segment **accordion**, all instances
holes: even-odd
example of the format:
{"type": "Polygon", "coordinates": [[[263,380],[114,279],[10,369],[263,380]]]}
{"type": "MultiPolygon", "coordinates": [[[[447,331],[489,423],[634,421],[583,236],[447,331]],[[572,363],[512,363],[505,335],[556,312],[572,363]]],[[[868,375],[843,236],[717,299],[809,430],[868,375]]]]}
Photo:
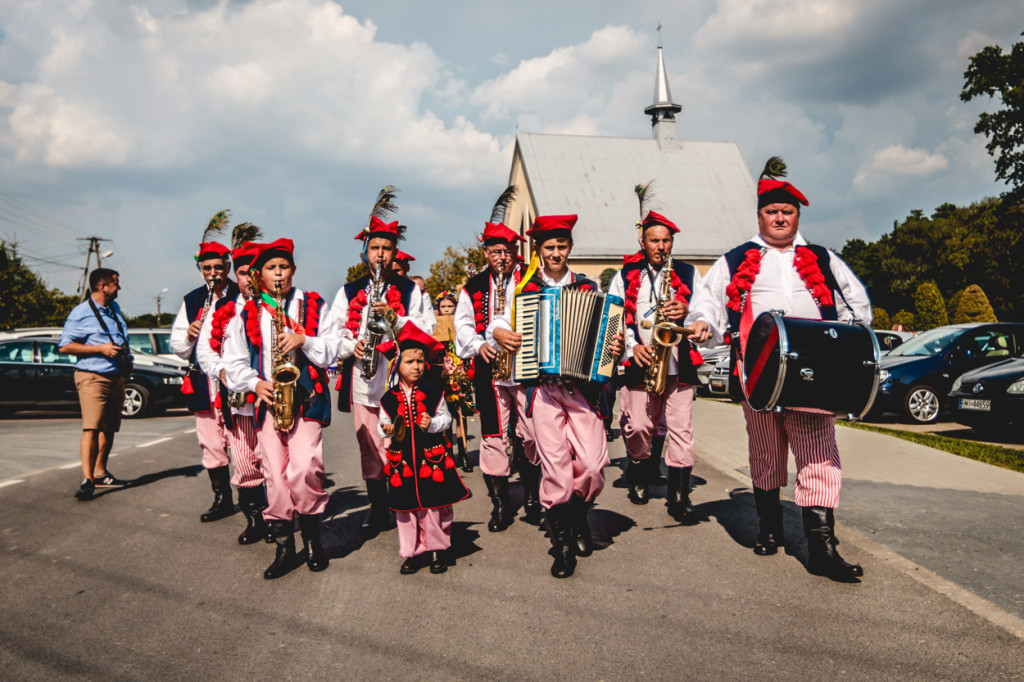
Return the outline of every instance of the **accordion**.
{"type": "Polygon", "coordinates": [[[512,378],[519,383],[547,376],[558,376],[569,379],[606,383],[612,378],[618,358],[608,348],[609,342],[620,332],[623,312],[623,300],[616,296],[593,291],[584,291],[569,287],[547,287],[538,292],[518,294],[515,298],[515,331],[523,336],[522,345],[513,358],[512,378]]]}

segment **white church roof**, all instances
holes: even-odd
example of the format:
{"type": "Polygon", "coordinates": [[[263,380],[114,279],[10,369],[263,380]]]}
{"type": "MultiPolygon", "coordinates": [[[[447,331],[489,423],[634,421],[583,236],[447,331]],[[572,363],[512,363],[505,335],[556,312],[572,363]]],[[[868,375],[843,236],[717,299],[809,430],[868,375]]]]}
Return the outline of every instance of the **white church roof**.
{"type": "Polygon", "coordinates": [[[574,231],[573,258],[617,258],[637,250],[635,223],[640,216],[634,185],[653,180],[651,208],[676,223],[681,232],[675,238],[673,253],[684,258],[714,258],[756,234],[756,187],[735,143],[725,142],[703,142],[647,139],[550,134],[518,133],[517,141],[529,189],[538,215],[579,214],[579,220],[574,231]]]}

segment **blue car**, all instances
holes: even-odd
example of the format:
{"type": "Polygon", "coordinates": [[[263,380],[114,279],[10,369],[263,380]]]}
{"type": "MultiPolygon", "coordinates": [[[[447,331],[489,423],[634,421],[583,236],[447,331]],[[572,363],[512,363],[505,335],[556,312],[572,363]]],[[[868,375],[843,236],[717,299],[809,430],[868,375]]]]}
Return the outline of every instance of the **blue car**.
{"type": "Polygon", "coordinates": [[[936,421],[941,413],[953,407],[948,395],[955,380],[964,373],[1017,356],[1024,347],[1024,323],[991,323],[950,325],[923,332],[899,346],[881,358],[881,382],[873,413],[892,412],[905,416],[915,423],[928,423],[936,421]]]}

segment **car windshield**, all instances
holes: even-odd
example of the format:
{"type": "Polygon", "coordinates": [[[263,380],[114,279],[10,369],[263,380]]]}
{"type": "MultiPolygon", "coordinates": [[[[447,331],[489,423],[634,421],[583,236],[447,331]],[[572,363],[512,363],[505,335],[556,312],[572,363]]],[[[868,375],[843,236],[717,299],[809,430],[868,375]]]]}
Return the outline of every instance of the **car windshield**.
{"type": "Polygon", "coordinates": [[[174,353],[170,346],[170,334],[160,333],[154,333],[153,336],[156,342],[157,348],[156,354],[165,355],[172,355],[174,353]]]}
{"type": "Polygon", "coordinates": [[[937,328],[922,333],[908,340],[891,351],[888,355],[892,357],[897,356],[932,356],[938,354],[948,347],[950,343],[966,331],[960,328],[937,328]]]}

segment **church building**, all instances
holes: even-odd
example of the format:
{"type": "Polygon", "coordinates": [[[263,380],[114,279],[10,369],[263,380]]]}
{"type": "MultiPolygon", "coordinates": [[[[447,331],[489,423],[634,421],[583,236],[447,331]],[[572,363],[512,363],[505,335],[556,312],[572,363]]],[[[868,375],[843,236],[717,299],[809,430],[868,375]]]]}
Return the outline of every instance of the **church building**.
{"type": "Polygon", "coordinates": [[[681,230],[674,240],[673,255],[693,264],[703,273],[723,252],[748,239],[756,230],[756,187],[736,143],[677,140],[676,116],[683,108],[672,101],[662,48],[659,44],[653,103],[643,110],[651,119],[652,133],[650,139],[518,132],[509,181],[519,189],[515,203],[509,207],[506,223],[524,235],[536,215],[579,214],[570,264],[573,270],[597,279],[606,268],[620,268],[623,256],[638,251],[636,223],[640,217],[635,185],[653,181],[651,208],[673,220],[681,230]]]}

